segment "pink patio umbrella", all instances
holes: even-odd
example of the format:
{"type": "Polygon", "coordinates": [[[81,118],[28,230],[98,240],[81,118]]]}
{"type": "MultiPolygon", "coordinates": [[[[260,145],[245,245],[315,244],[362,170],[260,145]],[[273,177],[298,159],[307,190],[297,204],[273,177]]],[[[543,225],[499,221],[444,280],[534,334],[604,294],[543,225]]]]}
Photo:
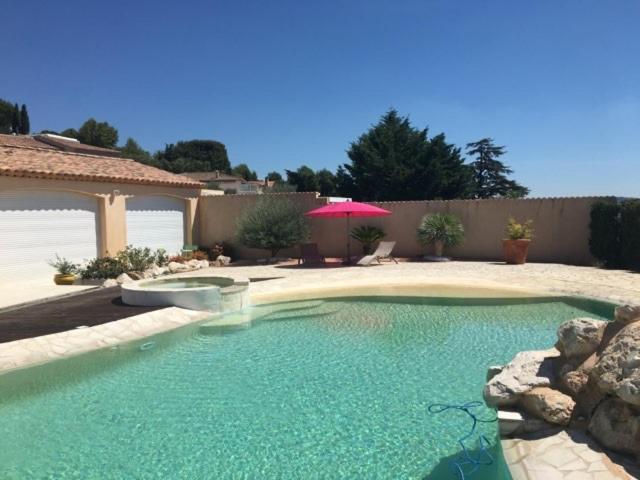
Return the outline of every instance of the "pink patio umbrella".
{"type": "Polygon", "coordinates": [[[333,203],[310,211],[304,215],[315,218],[325,217],[334,218],[346,218],[347,238],[347,256],[346,263],[349,264],[351,260],[350,251],[350,217],[371,217],[392,215],[390,211],[364,203],[348,201],[346,202],[333,203]]]}

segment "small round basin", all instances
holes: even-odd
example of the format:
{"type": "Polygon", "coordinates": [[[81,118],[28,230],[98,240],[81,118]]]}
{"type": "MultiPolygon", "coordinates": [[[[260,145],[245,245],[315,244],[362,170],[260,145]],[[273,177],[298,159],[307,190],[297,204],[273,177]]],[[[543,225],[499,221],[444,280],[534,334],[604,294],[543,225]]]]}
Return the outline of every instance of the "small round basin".
{"type": "Polygon", "coordinates": [[[241,310],[244,306],[248,305],[248,280],[241,280],[224,277],[176,277],[172,278],[149,280],[144,280],[122,285],[122,300],[124,304],[140,306],[175,306],[195,310],[218,312],[229,312],[241,310]]]}

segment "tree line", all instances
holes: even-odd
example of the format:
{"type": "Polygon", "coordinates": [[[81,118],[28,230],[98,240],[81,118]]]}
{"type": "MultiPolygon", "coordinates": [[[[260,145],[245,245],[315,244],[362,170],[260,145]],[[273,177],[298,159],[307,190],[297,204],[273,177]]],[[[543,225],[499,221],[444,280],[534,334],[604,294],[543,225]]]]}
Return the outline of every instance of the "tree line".
{"type": "MultiPolygon", "coordinates": [[[[419,129],[412,125],[408,119],[392,108],[382,116],[378,122],[349,145],[347,152],[349,162],[339,166],[335,173],[325,168],[316,171],[304,164],[295,170],[285,170],[285,178],[277,171],[268,172],[267,179],[274,183],[270,190],[276,192],[296,191],[300,192],[317,191],[324,196],[339,196],[368,201],[454,199],[506,197],[525,197],[530,190],[509,177],[514,172],[499,159],[506,153],[505,147],[496,145],[490,137],[466,144],[464,155],[460,147],[448,142],[444,133],[430,136],[427,128],[419,129]],[[465,154],[471,158],[470,163],[466,162],[465,154]]],[[[129,137],[123,145],[118,146],[119,135],[117,129],[108,123],[89,118],[78,129],[70,128],[57,132],[46,130],[41,133],[53,133],[77,139],[86,144],[119,150],[125,157],[175,173],[211,171],[218,171],[251,180],[258,180],[257,173],[244,163],[232,167],[224,144],[214,140],[199,140],[179,141],[153,153],[142,148],[135,139],[129,137]]],[[[30,129],[25,104],[15,120],[17,106],[0,100],[0,128],[12,132],[14,127],[30,129]]]]}
{"type": "Polygon", "coordinates": [[[25,135],[30,133],[30,120],[26,104],[22,104],[20,108],[18,103],[12,103],[6,100],[0,99],[0,133],[9,134],[21,134],[25,135]]]}
{"type": "Polygon", "coordinates": [[[509,177],[514,172],[498,159],[507,152],[505,147],[496,145],[490,137],[466,144],[466,154],[473,160],[466,164],[461,148],[447,142],[444,132],[429,138],[428,129],[418,129],[411,125],[408,117],[402,117],[393,109],[382,116],[380,121],[351,144],[347,152],[350,162],[339,166],[335,173],[325,169],[315,171],[304,164],[296,170],[286,170],[286,181],[276,172],[269,173],[268,178],[298,191],[318,191],[324,196],[340,196],[369,201],[453,199],[507,197],[517,198],[526,196],[530,190],[509,177]]]}

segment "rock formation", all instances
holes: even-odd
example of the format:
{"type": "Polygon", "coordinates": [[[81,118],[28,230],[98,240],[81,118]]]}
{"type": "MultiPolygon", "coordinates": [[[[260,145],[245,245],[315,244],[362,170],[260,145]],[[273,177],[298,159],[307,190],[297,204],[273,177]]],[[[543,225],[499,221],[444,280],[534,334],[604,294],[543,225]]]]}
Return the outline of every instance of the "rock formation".
{"type": "Polygon", "coordinates": [[[554,349],[542,351],[519,352],[513,360],[488,380],[483,393],[486,403],[491,406],[515,408],[544,421],[540,423],[540,428],[556,425],[585,429],[604,446],[613,450],[640,456],[640,307],[628,305],[616,308],[614,322],[608,322],[587,318],[578,318],[563,323],[558,330],[558,340],[554,349]]]}

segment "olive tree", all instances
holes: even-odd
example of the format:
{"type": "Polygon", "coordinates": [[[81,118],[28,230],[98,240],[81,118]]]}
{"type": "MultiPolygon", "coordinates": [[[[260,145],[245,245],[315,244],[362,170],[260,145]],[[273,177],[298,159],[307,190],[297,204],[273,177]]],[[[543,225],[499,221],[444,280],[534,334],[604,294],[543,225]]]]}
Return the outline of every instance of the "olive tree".
{"type": "Polygon", "coordinates": [[[249,209],[239,218],[237,226],[237,241],[246,247],[269,250],[272,258],[276,256],[280,250],[291,247],[305,240],[308,236],[309,227],[304,216],[304,212],[294,203],[288,199],[278,195],[262,195],[253,207],[249,209]]]}

